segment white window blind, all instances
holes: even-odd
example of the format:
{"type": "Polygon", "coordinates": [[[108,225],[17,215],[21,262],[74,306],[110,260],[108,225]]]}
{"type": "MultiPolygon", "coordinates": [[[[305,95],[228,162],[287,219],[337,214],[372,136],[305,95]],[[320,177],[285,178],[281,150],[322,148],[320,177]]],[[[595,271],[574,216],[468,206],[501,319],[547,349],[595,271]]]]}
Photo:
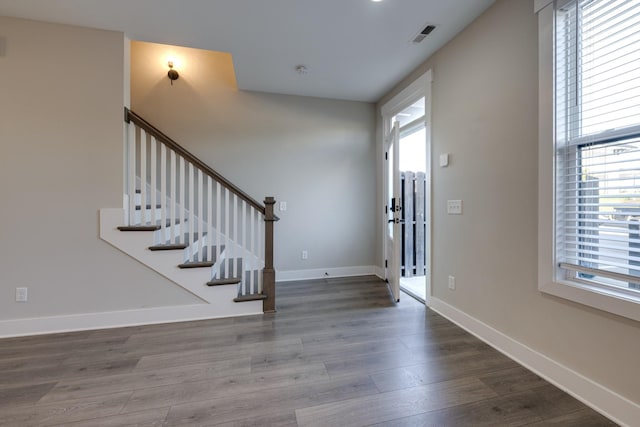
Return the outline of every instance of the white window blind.
{"type": "Polygon", "coordinates": [[[613,287],[635,293],[640,292],[640,0],[556,0],[555,52],[555,117],[556,137],[555,216],[556,258],[559,278],[589,285],[613,287]]]}

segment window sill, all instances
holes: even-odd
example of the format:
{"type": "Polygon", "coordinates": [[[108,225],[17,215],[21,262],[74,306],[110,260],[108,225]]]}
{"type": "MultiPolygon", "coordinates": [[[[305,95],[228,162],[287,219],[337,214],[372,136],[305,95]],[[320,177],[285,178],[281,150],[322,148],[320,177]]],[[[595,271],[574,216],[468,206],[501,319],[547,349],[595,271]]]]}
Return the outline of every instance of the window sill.
{"type": "Polygon", "coordinates": [[[539,290],[542,292],[598,309],[637,321],[640,321],[640,298],[631,296],[625,293],[619,293],[614,290],[604,289],[596,286],[592,286],[577,284],[570,282],[553,282],[539,284],[539,290]]]}

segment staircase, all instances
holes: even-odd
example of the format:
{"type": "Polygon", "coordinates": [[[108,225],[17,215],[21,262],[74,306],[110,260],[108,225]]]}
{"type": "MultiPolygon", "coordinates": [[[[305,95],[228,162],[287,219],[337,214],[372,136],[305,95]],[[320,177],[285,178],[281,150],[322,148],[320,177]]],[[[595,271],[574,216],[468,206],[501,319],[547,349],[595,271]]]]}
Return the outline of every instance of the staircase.
{"type": "Polygon", "coordinates": [[[174,141],[130,110],[125,108],[127,139],[125,146],[125,188],[122,209],[100,209],[100,237],[112,245],[193,294],[210,307],[211,318],[275,311],[275,273],[273,267],[273,223],[279,219],[274,215],[274,197],[265,198],[264,205],[254,200],[174,141]]]}

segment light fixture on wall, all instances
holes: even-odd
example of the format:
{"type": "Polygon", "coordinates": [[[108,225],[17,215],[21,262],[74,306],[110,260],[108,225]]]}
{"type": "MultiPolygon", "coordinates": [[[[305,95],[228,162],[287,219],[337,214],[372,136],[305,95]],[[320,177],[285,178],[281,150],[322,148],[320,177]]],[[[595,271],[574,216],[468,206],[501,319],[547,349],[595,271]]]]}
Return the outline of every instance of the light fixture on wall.
{"type": "Polygon", "coordinates": [[[179,74],[177,71],[173,69],[174,65],[174,61],[169,59],[168,64],[169,69],[168,73],[168,77],[171,81],[171,85],[173,85],[173,81],[177,80],[179,78],[179,74]]]}

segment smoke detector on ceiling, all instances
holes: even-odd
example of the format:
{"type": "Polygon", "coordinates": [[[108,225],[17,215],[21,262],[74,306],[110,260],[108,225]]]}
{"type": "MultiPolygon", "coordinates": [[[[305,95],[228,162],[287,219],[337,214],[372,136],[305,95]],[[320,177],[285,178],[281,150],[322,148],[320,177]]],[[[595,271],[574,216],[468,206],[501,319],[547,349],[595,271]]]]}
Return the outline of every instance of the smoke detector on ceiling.
{"type": "Polygon", "coordinates": [[[415,44],[422,42],[426,37],[428,35],[436,28],[434,25],[427,25],[412,41],[412,43],[417,43],[415,44]]]}

